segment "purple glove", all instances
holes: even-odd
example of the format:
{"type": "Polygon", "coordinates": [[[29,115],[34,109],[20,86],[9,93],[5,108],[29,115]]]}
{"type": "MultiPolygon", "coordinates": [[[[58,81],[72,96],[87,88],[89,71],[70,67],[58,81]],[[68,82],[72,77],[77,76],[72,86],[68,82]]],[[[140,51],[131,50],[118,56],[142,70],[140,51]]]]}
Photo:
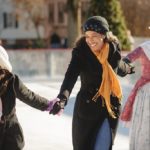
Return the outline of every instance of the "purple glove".
{"type": "Polygon", "coordinates": [[[62,109],[56,114],[59,116],[63,114],[64,109],[62,109]]]}
{"type": "MultiPolygon", "coordinates": [[[[55,98],[55,99],[49,101],[48,108],[45,110],[51,112],[53,108],[53,107],[56,103],[60,101],[60,99],[59,98],[55,98]]],[[[56,114],[60,116],[63,112],[63,109],[59,109],[61,110],[56,114]]]]}

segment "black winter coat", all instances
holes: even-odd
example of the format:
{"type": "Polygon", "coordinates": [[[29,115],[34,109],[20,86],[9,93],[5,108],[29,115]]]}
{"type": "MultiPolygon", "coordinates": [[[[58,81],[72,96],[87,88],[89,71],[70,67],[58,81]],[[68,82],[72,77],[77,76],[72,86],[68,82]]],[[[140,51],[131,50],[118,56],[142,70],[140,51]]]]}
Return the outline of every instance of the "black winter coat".
{"type": "MultiPolygon", "coordinates": [[[[72,58],[67,70],[64,80],[62,84],[60,92],[58,96],[60,99],[64,99],[68,100],[70,94],[77,80],[78,76],[80,76],[81,82],[81,87],[77,95],[74,110],[72,132],[73,130],[73,146],[74,150],[93,150],[93,147],[97,133],[97,132],[105,118],[108,118],[110,127],[112,132],[112,145],[113,143],[116,132],[118,121],[118,119],[120,112],[120,107],[121,105],[116,97],[111,96],[111,102],[113,106],[114,111],[117,117],[117,120],[110,117],[105,106],[102,106],[102,101],[100,96],[96,102],[92,101],[93,96],[95,95],[99,88],[101,84],[102,80],[102,66],[99,62],[96,57],[85,42],[85,37],[81,38],[72,52],[72,58]]],[[[118,73],[122,76],[125,76],[127,73],[127,69],[129,66],[123,62],[121,62],[121,56],[119,47],[117,43],[109,42],[110,48],[108,61],[116,73],[118,73]]],[[[110,149],[111,150],[112,146],[111,144],[110,149]]]]}
{"type": "MultiPolygon", "coordinates": [[[[20,100],[29,105],[37,109],[44,111],[48,106],[48,100],[36,94],[27,88],[23,83],[18,77],[19,76],[10,74],[8,79],[8,83],[7,87],[5,91],[1,96],[2,103],[3,107],[3,113],[2,120],[0,123],[0,150],[20,150],[23,148],[24,144],[24,139],[22,129],[18,121],[16,114],[16,107],[15,109],[16,103],[16,98],[20,99],[20,100]]],[[[2,84],[1,80],[0,83],[0,84],[2,84]]],[[[0,86],[1,87],[2,85],[0,85],[0,86]]]]}

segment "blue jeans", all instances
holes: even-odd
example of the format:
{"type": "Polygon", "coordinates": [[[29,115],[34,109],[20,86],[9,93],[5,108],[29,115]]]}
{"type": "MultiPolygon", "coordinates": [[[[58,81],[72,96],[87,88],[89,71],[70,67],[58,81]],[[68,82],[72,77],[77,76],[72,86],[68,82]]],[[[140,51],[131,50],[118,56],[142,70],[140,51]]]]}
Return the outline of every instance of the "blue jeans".
{"type": "Polygon", "coordinates": [[[111,144],[111,132],[109,124],[107,119],[105,119],[101,127],[98,132],[96,139],[95,145],[94,146],[94,150],[109,150],[109,148],[111,144]]]}

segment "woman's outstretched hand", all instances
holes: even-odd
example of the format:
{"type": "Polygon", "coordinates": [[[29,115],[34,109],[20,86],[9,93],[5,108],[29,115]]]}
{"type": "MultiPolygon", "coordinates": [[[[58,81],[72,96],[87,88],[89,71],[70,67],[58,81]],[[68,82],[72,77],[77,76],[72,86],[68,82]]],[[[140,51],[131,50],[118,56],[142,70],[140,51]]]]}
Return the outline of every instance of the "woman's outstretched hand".
{"type": "Polygon", "coordinates": [[[66,102],[57,98],[53,99],[55,100],[51,100],[54,102],[53,106],[49,111],[50,114],[57,115],[55,114],[60,115],[63,113],[63,112],[65,105],[66,102]]]}
{"type": "Polygon", "coordinates": [[[135,73],[135,66],[132,65],[131,61],[127,58],[126,57],[122,59],[123,61],[129,65],[128,74],[132,74],[135,73]]]}

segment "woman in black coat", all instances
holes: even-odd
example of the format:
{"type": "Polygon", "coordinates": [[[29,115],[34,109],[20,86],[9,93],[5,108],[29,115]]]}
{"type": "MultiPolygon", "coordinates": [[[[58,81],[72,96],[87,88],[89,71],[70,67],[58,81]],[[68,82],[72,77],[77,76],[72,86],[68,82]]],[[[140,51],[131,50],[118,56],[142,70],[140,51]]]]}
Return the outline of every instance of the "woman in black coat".
{"type": "Polygon", "coordinates": [[[77,80],[78,76],[80,76],[81,82],[81,86],[80,90],[77,95],[74,109],[72,129],[73,145],[73,150],[111,150],[114,139],[116,132],[118,120],[120,114],[121,98],[122,97],[121,88],[118,80],[116,76],[116,72],[122,76],[125,76],[126,74],[131,73],[133,68],[130,65],[120,61],[121,59],[120,49],[117,41],[113,36],[109,37],[107,35],[109,28],[107,21],[103,17],[99,16],[93,16],[86,21],[83,27],[85,34],[83,37],[78,40],[72,52],[72,58],[65,75],[65,77],[61,87],[60,92],[57,98],[59,98],[61,102],[56,102],[51,113],[55,115],[61,109],[63,109],[66,104],[70,94],[77,80]]]}
{"type": "MultiPolygon", "coordinates": [[[[12,68],[10,63],[8,59],[8,56],[6,52],[3,47],[0,46],[0,150],[19,150],[23,149],[24,145],[24,139],[22,129],[18,121],[16,114],[16,98],[20,99],[23,102],[33,107],[42,111],[50,111],[55,101],[48,101],[47,99],[36,94],[26,87],[23,83],[19,78],[19,77],[11,72],[12,68]]],[[[30,124],[33,121],[29,121],[30,124]]]]}

